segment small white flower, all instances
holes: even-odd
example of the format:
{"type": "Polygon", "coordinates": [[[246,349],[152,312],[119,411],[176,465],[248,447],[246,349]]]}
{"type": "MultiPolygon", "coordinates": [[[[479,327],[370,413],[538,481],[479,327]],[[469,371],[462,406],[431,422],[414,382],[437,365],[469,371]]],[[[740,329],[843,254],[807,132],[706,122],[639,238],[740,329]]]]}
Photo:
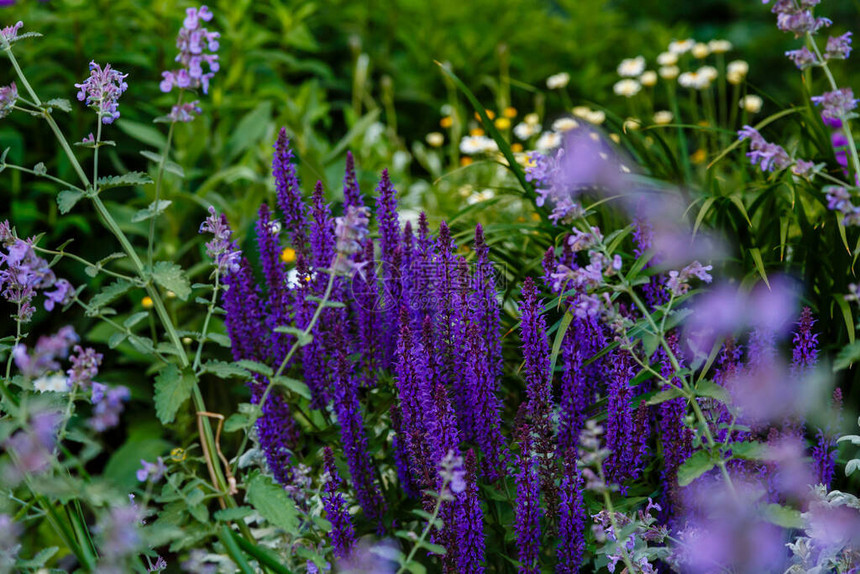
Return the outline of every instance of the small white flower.
{"type": "Polygon", "coordinates": [[[674,66],[678,61],[678,55],[672,52],[664,52],[659,54],[657,58],[657,63],[661,66],[674,66]]]}
{"type": "Polygon", "coordinates": [[[568,131],[575,129],[579,127],[579,123],[572,118],[567,117],[563,117],[554,121],[552,125],[552,130],[560,133],[568,131]]]}
{"type": "Polygon", "coordinates": [[[641,127],[641,121],[636,118],[627,118],[623,124],[623,129],[625,133],[631,131],[638,131],[641,127]]]}
{"type": "Polygon", "coordinates": [[[743,96],[739,102],[739,106],[747,112],[751,114],[756,114],[760,112],[763,106],[763,102],[762,98],[753,94],[743,96]]]}
{"type": "Polygon", "coordinates": [[[539,114],[533,112],[528,114],[523,118],[525,123],[531,126],[538,126],[540,122],[539,114]]]}
{"type": "Polygon", "coordinates": [[[640,76],[639,80],[643,86],[648,87],[652,87],[657,84],[658,76],[656,72],[652,70],[647,70],[640,76]]]}
{"type": "Polygon", "coordinates": [[[428,144],[432,147],[441,147],[444,143],[444,135],[439,132],[429,132],[425,138],[428,144]]]}
{"type": "Polygon", "coordinates": [[[707,57],[710,53],[710,49],[708,45],[703,43],[696,43],[692,49],[692,53],[695,58],[699,59],[703,59],[707,57]]]}
{"type": "Polygon", "coordinates": [[[555,132],[546,131],[538,139],[535,145],[536,150],[544,152],[554,149],[560,146],[562,139],[561,135],[555,132]]]}
{"type": "Polygon", "coordinates": [[[703,66],[698,69],[697,74],[705,78],[710,82],[716,80],[718,76],[718,71],[712,66],[703,66]]]}
{"type": "Polygon", "coordinates": [[[672,41],[668,47],[668,51],[674,54],[679,55],[686,53],[692,50],[696,44],[695,40],[691,39],[687,39],[680,41],[672,41]]]}
{"type": "Polygon", "coordinates": [[[33,381],[34,389],[41,393],[48,392],[68,392],[69,390],[68,377],[63,374],[64,373],[57,372],[40,377],[33,381]]]}
{"type": "Polygon", "coordinates": [[[676,66],[672,65],[670,66],[664,66],[659,69],[659,74],[661,78],[668,80],[672,80],[677,79],[680,73],[680,69],[676,66]]]}
{"type": "Polygon", "coordinates": [[[563,88],[568,85],[570,80],[570,76],[567,72],[563,72],[550,76],[547,80],[547,87],[550,89],[558,89],[563,88]]]}
{"type": "Polygon", "coordinates": [[[278,220],[274,220],[269,222],[268,227],[270,234],[277,236],[280,232],[282,228],[281,224],[278,220]]]}
{"type": "Polygon", "coordinates": [[[634,58],[630,58],[622,60],[617,69],[618,74],[623,77],[635,77],[641,75],[645,69],[646,62],[644,57],[640,55],[634,58]]]}
{"type": "Polygon", "coordinates": [[[591,110],[585,119],[590,123],[594,125],[598,125],[602,124],[605,120],[606,116],[605,112],[598,110],[591,110]]]}
{"type": "Polygon", "coordinates": [[[629,98],[635,96],[641,89],[641,85],[638,81],[631,79],[624,79],[616,83],[613,88],[615,94],[621,96],[629,98]]]}
{"type": "Polygon", "coordinates": [[[486,136],[465,136],[460,143],[460,151],[467,155],[471,155],[490,152],[497,151],[498,147],[496,143],[493,139],[486,136]]]}
{"type": "Polygon", "coordinates": [[[742,60],[737,60],[730,62],[727,66],[727,78],[730,83],[736,85],[742,83],[749,71],[749,66],[747,62],[742,60]]]}
{"type": "Polygon", "coordinates": [[[516,137],[522,140],[526,140],[541,132],[541,128],[539,124],[534,125],[524,122],[520,122],[513,128],[513,132],[516,137]]]}
{"type": "Polygon", "coordinates": [[[719,54],[725,53],[730,51],[734,48],[730,41],[721,39],[716,39],[711,41],[707,44],[712,53],[719,54]]]}
{"type": "Polygon", "coordinates": [[[654,123],[658,125],[665,125],[669,124],[673,121],[674,117],[673,113],[667,110],[664,110],[655,112],[653,119],[654,123]]]}

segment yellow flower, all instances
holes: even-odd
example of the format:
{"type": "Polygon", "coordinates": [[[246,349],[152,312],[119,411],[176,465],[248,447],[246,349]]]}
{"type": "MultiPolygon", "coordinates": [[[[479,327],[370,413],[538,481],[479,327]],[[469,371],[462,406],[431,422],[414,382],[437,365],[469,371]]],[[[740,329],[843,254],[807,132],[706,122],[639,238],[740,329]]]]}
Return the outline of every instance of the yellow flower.
{"type": "Polygon", "coordinates": [[[508,106],[504,111],[503,113],[504,117],[511,119],[515,118],[517,115],[517,109],[511,106],[508,106]]]}
{"type": "Polygon", "coordinates": [[[500,130],[506,130],[510,128],[511,124],[510,119],[505,117],[501,117],[496,119],[494,123],[496,128],[500,130]]]}
{"type": "MultiPolygon", "coordinates": [[[[487,116],[491,121],[495,118],[495,114],[492,110],[486,109],[485,108],[485,112],[487,116]]],[[[475,119],[479,121],[483,121],[479,113],[475,111],[474,115],[475,119]]]]}
{"type": "Polygon", "coordinates": [[[175,462],[180,462],[184,461],[186,457],[186,453],[184,449],[180,448],[174,448],[170,453],[170,458],[175,462]]]}
{"type": "Polygon", "coordinates": [[[448,116],[444,117],[440,120],[440,126],[443,128],[449,128],[453,125],[453,121],[452,117],[448,116]]]}
{"type": "Polygon", "coordinates": [[[439,147],[443,145],[444,141],[444,135],[439,132],[431,132],[426,135],[426,140],[429,145],[433,147],[439,147]]]}
{"type": "Polygon", "coordinates": [[[464,167],[472,164],[473,162],[472,158],[468,157],[461,157],[460,160],[460,165],[464,167]]]}
{"type": "Polygon", "coordinates": [[[296,259],[296,253],[294,249],[290,247],[285,247],[281,254],[281,261],[284,263],[293,263],[296,259]]]}
{"type": "Polygon", "coordinates": [[[704,149],[700,148],[695,153],[691,155],[690,159],[692,163],[697,165],[705,162],[707,158],[707,154],[704,149]]]}
{"type": "Polygon", "coordinates": [[[154,305],[154,303],[151,297],[147,296],[146,296],[141,300],[142,306],[146,309],[151,309],[154,305]]]}
{"type": "Polygon", "coordinates": [[[483,129],[479,128],[474,128],[470,130],[470,136],[476,137],[483,136],[485,135],[485,131],[483,129]]]}
{"type": "Polygon", "coordinates": [[[519,143],[515,143],[511,145],[511,149],[513,153],[518,153],[523,151],[523,145],[519,143]]]}

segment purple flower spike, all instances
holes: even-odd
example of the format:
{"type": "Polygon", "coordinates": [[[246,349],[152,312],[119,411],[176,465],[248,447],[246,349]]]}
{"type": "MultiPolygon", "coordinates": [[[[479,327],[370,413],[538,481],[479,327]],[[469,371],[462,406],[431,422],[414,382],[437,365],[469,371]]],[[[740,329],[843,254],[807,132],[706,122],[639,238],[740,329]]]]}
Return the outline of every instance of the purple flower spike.
{"type": "Polygon", "coordinates": [[[334,456],[331,448],[325,446],[324,455],[325,472],[329,480],[325,481],[323,500],[327,517],[332,526],[331,538],[335,556],[340,559],[347,558],[355,544],[355,536],[347,505],[341,492],[342,482],[335,465],[334,456]]]}
{"type": "Polygon", "coordinates": [[[785,52],[785,54],[795,65],[798,69],[803,70],[819,63],[814,53],[809,50],[805,45],[799,49],[785,52]]]}
{"type": "MultiPolygon", "coordinates": [[[[829,424],[826,428],[816,430],[816,444],[813,448],[812,452],[813,466],[818,482],[823,485],[829,490],[835,474],[838,451],[836,440],[833,430],[829,424]]],[[[833,426],[838,429],[842,419],[842,390],[838,388],[833,391],[833,411],[835,412],[837,424],[833,426]]]]}
{"type": "Polygon", "coordinates": [[[94,406],[93,411],[93,415],[88,421],[89,426],[98,432],[102,432],[119,424],[119,417],[124,409],[124,403],[130,399],[130,391],[125,386],[119,386],[110,388],[100,383],[94,382],[92,385],[92,390],[91,401],[94,406]]]}
{"type": "Polygon", "coordinates": [[[214,207],[210,206],[208,210],[209,215],[200,226],[199,233],[210,233],[214,236],[206,245],[207,254],[215,263],[222,274],[229,272],[237,272],[239,268],[239,260],[242,254],[231,239],[232,232],[224,214],[218,215],[214,207]]]}
{"type": "Polygon", "coordinates": [[[852,32],[848,32],[840,36],[829,37],[826,44],[825,58],[830,59],[847,59],[852,51],[852,32]]]}
{"type": "Polygon", "coordinates": [[[576,450],[571,450],[565,455],[564,470],[560,491],[561,502],[560,506],[559,529],[558,564],[556,570],[557,574],[575,574],[580,571],[585,547],[586,512],[582,497],[583,481],[576,467],[576,450]]]}
{"type": "Polygon", "coordinates": [[[211,32],[201,26],[201,21],[207,22],[212,20],[213,14],[205,5],[197,9],[189,7],[186,11],[186,17],[177,37],[176,47],[180,50],[175,61],[181,64],[181,69],[163,72],[160,87],[161,91],[167,93],[175,87],[182,89],[193,89],[202,88],[204,94],[208,92],[210,80],[220,68],[219,58],[216,53],[219,48],[218,40],[221,35],[217,32],[211,32]],[[209,68],[209,72],[204,72],[203,68],[204,64],[209,68]]]}
{"type": "Polygon", "coordinates": [[[524,282],[522,290],[522,301],[520,305],[520,312],[522,316],[521,327],[523,346],[523,354],[525,362],[523,370],[530,413],[535,421],[544,419],[549,416],[551,405],[551,380],[549,371],[550,359],[550,351],[546,333],[546,325],[544,317],[541,313],[542,307],[538,291],[533,279],[527,277],[524,282]]]}
{"type": "Polygon", "coordinates": [[[127,90],[128,84],[124,81],[128,74],[123,74],[111,68],[110,64],[106,64],[104,68],[92,61],[89,66],[90,75],[83,83],[74,85],[80,90],[76,97],[80,101],[86,101],[86,105],[96,110],[103,124],[110,124],[121,116],[118,110],[118,98],[127,90]]]}
{"type": "Polygon", "coordinates": [[[739,140],[742,141],[746,139],[750,139],[750,150],[747,154],[751,161],[752,165],[759,165],[762,171],[782,170],[790,166],[792,162],[786,151],[779,145],[767,142],[758,131],[750,126],[744,126],[744,128],[738,132],[739,140]]]}
{"type": "Polygon", "coordinates": [[[813,332],[813,326],[816,322],[809,307],[804,307],[793,338],[793,342],[794,346],[792,354],[792,360],[791,367],[793,372],[800,373],[814,367],[818,361],[818,334],[813,332]]]}
{"type": "Polygon", "coordinates": [[[470,449],[466,454],[465,461],[466,471],[465,490],[458,497],[455,523],[457,546],[457,574],[484,574],[485,543],[483,517],[476,480],[476,462],[474,452],[470,449]]]}
{"type": "Polygon", "coordinates": [[[275,181],[277,203],[283,215],[283,224],[290,238],[297,257],[297,266],[300,274],[307,274],[307,266],[310,262],[310,254],[308,250],[308,222],[306,213],[307,207],[303,201],[295,166],[293,162],[294,157],[287,134],[286,129],[282,127],[275,145],[275,152],[272,163],[272,169],[275,181]]]}
{"type": "Polygon", "coordinates": [[[519,570],[520,574],[539,574],[541,570],[538,561],[539,556],[541,531],[540,522],[540,499],[538,461],[531,451],[531,441],[526,439],[521,445],[521,453],[517,458],[515,475],[517,488],[514,529],[517,536],[518,558],[521,565],[519,570]]]}
{"type": "Polygon", "coordinates": [[[842,118],[857,107],[857,103],[859,100],[855,99],[851,88],[842,88],[837,90],[825,93],[821,96],[814,97],[810,98],[815,105],[820,105],[823,107],[822,116],[826,118],[842,118]]]}
{"type": "Polygon", "coordinates": [[[365,204],[358,184],[356,175],[354,158],[351,152],[347,150],[345,173],[343,189],[344,189],[344,210],[346,211],[350,206],[361,207],[365,204]]]}
{"type": "Polygon", "coordinates": [[[136,476],[139,482],[151,481],[153,484],[158,482],[163,478],[167,471],[167,468],[162,458],[159,456],[154,464],[142,459],[141,462],[142,467],[136,472],[136,476]]]}

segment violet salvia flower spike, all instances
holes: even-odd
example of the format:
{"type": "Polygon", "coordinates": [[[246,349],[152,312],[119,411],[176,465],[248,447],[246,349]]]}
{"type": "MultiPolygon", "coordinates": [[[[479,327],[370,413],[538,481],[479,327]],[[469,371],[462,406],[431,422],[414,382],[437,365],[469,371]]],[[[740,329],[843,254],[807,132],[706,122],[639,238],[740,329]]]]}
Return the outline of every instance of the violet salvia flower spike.
{"type": "Polygon", "coordinates": [[[364,202],[362,194],[358,184],[356,173],[354,158],[350,150],[346,152],[346,163],[343,190],[344,190],[344,208],[345,212],[351,205],[357,208],[363,206],[364,202]]]}
{"type": "Polygon", "coordinates": [[[574,449],[570,449],[564,455],[563,463],[564,467],[560,489],[559,543],[557,551],[558,563],[555,571],[561,574],[574,574],[580,571],[586,546],[585,534],[586,518],[586,512],[582,496],[582,479],[576,467],[576,453],[574,449]]]}
{"type": "Polygon", "coordinates": [[[793,346],[791,367],[793,372],[800,373],[814,367],[818,361],[818,334],[813,332],[813,327],[816,322],[809,307],[804,307],[799,320],[793,338],[793,346]]]}
{"type": "Polygon", "coordinates": [[[550,360],[550,351],[546,333],[546,324],[542,312],[542,306],[538,291],[533,279],[527,277],[524,282],[522,292],[522,301],[520,306],[524,364],[523,373],[525,381],[530,413],[534,421],[540,421],[548,418],[551,407],[551,376],[549,372],[550,360]]]}
{"type": "Polygon", "coordinates": [[[455,523],[457,545],[457,572],[461,574],[484,574],[485,546],[484,523],[476,480],[476,474],[477,466],[474,452],[470,448],[465,455],[466,483],[465,490],[458,496],[455,523]]]}
{"type": "Polygon", "coordinates": [[[187,8],[186,17],[177,37],[176,46],[180,51],[175,60],[181,67],[177,70],[163,72],[160,87],[161,91],[167,93],[175,87],[182,89],[193,89],[202,88],[204,93],[208,93],[210,80],[220,68],[219,58],[216,53],[219,48],[219,33],[210,31],[202,26],[202,22],[208,22],[212,20],[213,14],[207,6],[203,5],[199,8],[187,8]],[[204,71],[204,65],[208,68],[208,72],[204,71]]]}
{"type": "Polygon", "coordinates": [[[539,463],[532,450],[531,441],[528,437],[529,432],[526,428],[523,433],[524,438],[520,445],[521,453],[516,459],[516,469],[515,473],[517,488],[514,529],[517,535],[518,558],[521,565],[519,569],[520,574],[539,574],[541,570],[538,561],[539,557],[541,529],[540,522],[540,492],[539,463]]]}
{"type": "Polygon", "coordinates": [[[390,351],[396,343],[398,315],[401,303],[402,289],[400,282],[401,231],[397,211],[397,193],[393,186],[387,170],[383,170],[377,189],[376,216],[380,241],[380,264],[382,272],[384,319],[385,329],[382,334],[383,340],[383,366],[389,365],[392,358],[390,351]]]}
{"type": "Polygon", "coordinates": [[[94,109],[98,113],[100,121],[104,124],[110,124],[120,117],[118,109],[118,98],[129,88],[125,79],[128,75],[111,68],[111,64],[107,64],[103,67],[93,61],[89,64],[90,76],[81,83],[74,86],[80,90],[77,95],[78,101],[86,101],[86,105],[94,109]]]}
{"type": "Polygon", "coordinates": [[[355,544],[355,535],[347,505],[341,492],[342,482],[336,467],[333,453],[331,448],[325,446],[324,453],[324,465],[327,478],[324,488],[323,500],[328,520],[332,525],[331,538],[335,556],[340,559],[345,559],[350,553],[355,544]]]}
{"type": "Polygon", "coordinates": [[[288,347],[291,343],[291,338],[285,333],[275,332],[276,328],[289,324],[290,294],[287,285],[287,275],[279,247],[280,223],[276,220],[272,220],[268,205],[264,203],[260,206],[256,228],[259,258],[267,290],[267,295],[266,299],[268,306],[266,317],[268,330],[270,334],[272,364],[279,365],[286,355],[288,347]]]}
{"type": "Polygon", "coordinates": [[[302,198],[295,166],[293,162],[294,156],[285,128],[281,128],[276,142],[272,165],[275,182],[277,203],[283,215],[283,226],[289,235],[292,245],[296,252],[297,262],[297,267],[301,276],[307,274],[307,267],[310,263],[310,253],[308,249],[308,222],[306,213],[307,208],[302,198]]]}
{"type": "MultiPolygon", "coordinates": [[[[838,451],[835,433],[834,429],[828,424],[826,428],[816,430],[816,443],[812,450],[812,456],[813,466],[818,483],[823,484],[829,491],[835,474],[838,451]]],[[[840,425],[843,404],[841,389],[836,388],[833,393],[832,407],[836,414],[837,423],[836,428],[840,425]]]]}

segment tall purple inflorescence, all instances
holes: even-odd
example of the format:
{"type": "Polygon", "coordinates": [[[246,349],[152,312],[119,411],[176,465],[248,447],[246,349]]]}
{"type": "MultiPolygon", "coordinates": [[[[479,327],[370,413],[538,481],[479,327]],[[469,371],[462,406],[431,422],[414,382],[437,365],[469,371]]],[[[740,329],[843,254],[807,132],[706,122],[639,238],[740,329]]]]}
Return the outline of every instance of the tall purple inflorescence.
{"type": "Polygon", "coordinates": [[[387,170],[383,170],[377,189],[376,216],[380,241],[380,263],[382,274],[383,291],[382,296],[384,328],[382,332],[383,344],[380,356],[384,366],[388,366],[393,358],[392,352],[396,343],[398,317],[401,303],[402,287],[400,283],[401,231],[397,211],[397,193],[392,184],[387,170]]]}
{"type": "Polygon", "coordinates": [[[346,211],[350,206],[361,207],[365,204],[358,183],[355,168],[354,158],[351,152],[347,150],[345,173],[343,189],[344,189],[344,210],[346,211]]]}
{"type": "Polygon", "coordinates": [[[579,333],[574,324],[573,328],[568,330],[562,343],[561,354],[561,361],[563,368],[561,379],[561,391],[558,435],[557,440],[559,452],[564,452],[576,446],[585,420],[589,396],[583,363],[583,354],[577,339],[579,333]]]}
{"type": "Polygon", "coordinates": [[[515,476],[517,488],[514,529],[517,536],[518,558],[521,565],[519,569],[520,574],[539,574],[541,570],[538,561],[541,534],[540,521],[540,488],[539,463],[533,451],[528,429],[522,431],[521,452],[516,461],[516,469],[515,476]]]}
{"type": "Polygon", "coordinates": [[[384,501],[374,481],[373,464],[370,457],[364,425],[357,393],[356,382],[353,372],[353,366],[348,358],[341,324],[335,323],[332,334],[334,354],[332,361],[334,409],[338,419],[345,456],[352,476],[358,502],[368,519],[381,525],[381,521],[384,510],[384,501]]]}
{"type": "Polygon", "coordinates": [[[813,326],[816,322],[809,307],[804,307],[797,325],[793,338],[793,347],[791,369],[796,374],[800,374],[816,365],[818,360],[818,334],[813,332],[813,326]]]}
{"type": "MultiPolygon", "coordinates": [[[[657,417],[662,443],[664,464],[660,474],[665,498],[660,507],[665,516],[671,515],[673,508],[679,506],[681,502],[677,475],[678,469],[692,453],[692,432],[685,423],[686,413],[686,400],[680,397],[660,404],[657,417]]],[[[658,349],[661,375],[665,378],[670,379],[674,373],[674,369],[667,355],[663,349],[658,349]]],[[[678,352],[677,335],[673,332],[667,336],[667,341],[677,358],[678,352]]],[[[673,384],[680,386],[680,381],[671,378],[673,384]]]]}
{"type": "Polygon", "coordinates": [[[300,275],[307,274],[307,267],[310,263],[310,254],[308,250],[308,222],[306,212],[306,205],[303,201],[295,166],[293,162],[294,157],[285,128],[281,128],[275,147],[272,166],[275,182],[277,203],[283,215],[283,224],[289,236],[297,257],[297,265],[300,275]]]}
{"type": "Polygon", "coordinates": [[[457,558],[457,574],[484,574],[485,545],[483,517],[478,491],[476,471],[477,467],[474,453],[471,449],[466,452],[465,460],[466,472],[466,489],[458,495],[455,524],[458,553],[457,558]]]}
{"type": "Polygon", "coordinates": [[[212,20],[214,14],[204,5],[198,9],[188,8],[176,42],[179,53],[175,59],[182,67],[178,70],[162,72],[161,91],[166,93],[171,91],[174,86],[183,89],[195,89],[201,86],[204,93],[208,93],[209,83],[211,79],[220,68],[217,52],[219,48],[218,40],[221,35],[217,32],[211,32],[201,26],[201,21],[208,22],[212,20]],[[204,63],[208,66],[209,71],[205,73],[202,67],[204,63]]]}
{"type": "Polygon", "coordinates": [[[342,482],[335,465],[334,456],[331,448],[325,446],[324,453],[325,470],[328,477],[324,488],[325,492],[322,497],[328,520],[332,525],[331,538],[335,556],[340,559],[347,558],[355,543],[355,534],[346,503],[340,490],[342,482]]]}
{"type": "Polygon", "coordinates": [[[585,547],[586,512],[582,496],[583,481],[576,467],[576,461],[577,457],[575,449],[570,449],[564,456],[564,470],[560,490],[559,543],[557,554],[558,562],[556,570],[557,574],[574,574],[580,571],[585,547]]]}
{"type": "Polygon", "coordinates": [[[546,334],[546,323],[542,314],[541,301],[537,288],[532,278],[527,277],[524,282],[522,290],[522,300],[520,306],[524,364],[523,373],[529,405],[530,414],[535,422],[547,420],[550,414],[551,404],[551,380],[549,371],[550,363],[550,349],[546,334]]]}
{"type": "Polygon", "coordinates": [[[256,227],[257,238],[260,261],[267,290],[267,308],[266,319],[270,340],[270,352],[273,364],[278,366],[286,355],[289,343],[286,334],[277,332],[275,328],[288,325],[290,321],[288,302],[289,294],[286,285],[286,273],[280,257],[279,246],[280,223],[272,220],[267,204],[262,204],[259,210],[259,215],[256,227]]]}
{"type": "MultiPolygon", "coordinates": [[[[835,474],[836,462],[838,452],[835,433],[834,429],[828,424],[826,428],[816,430],[816,444],[813,448],[812,452],[813,466],[818,482],[824,485],[829,491],[835,474]]],[[[837,430],[841,422],[842,404],[842,390],[838,388],[833,391],[833,408],[837,416],[837,422],[835,426],[837,430]]]]}
{"type": "Polygon", "coordinates": [[[632,391],[629,383],[633,375],[631,361],[626,351],[615,351],[607,395],[606,447],[612,451],[605,464],[607,476],[610,481],[618,483],[637,478],[641,471],[642,453],[640,448],[645,446],[639,443],[643,437],[636,434],[637,420],[631,403],[632,391]]]}

